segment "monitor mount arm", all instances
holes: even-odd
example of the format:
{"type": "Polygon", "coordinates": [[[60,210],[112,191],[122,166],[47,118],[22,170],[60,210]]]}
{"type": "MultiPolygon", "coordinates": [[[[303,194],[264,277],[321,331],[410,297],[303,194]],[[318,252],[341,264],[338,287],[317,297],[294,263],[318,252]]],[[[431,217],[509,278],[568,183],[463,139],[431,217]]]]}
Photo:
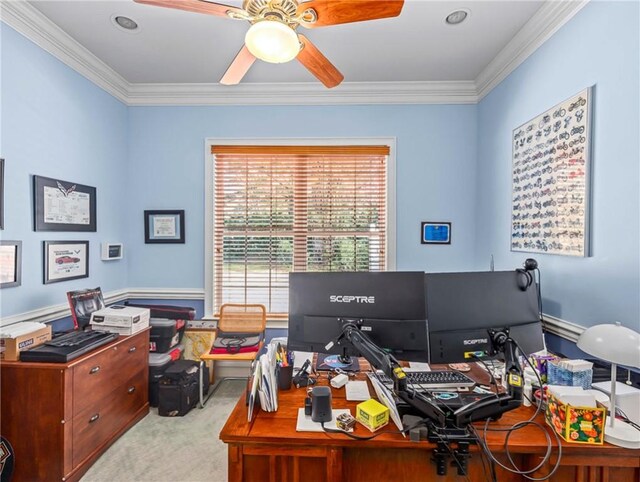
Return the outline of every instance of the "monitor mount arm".
{"type": "Polygon", "coordinates": [[[452,416],[455,426],[464,427],[475,421],[490,419],[497,419],[504,413],[519,407],[523,398],[523,389],[522,368],[518,360],[516,343],[509,335],[509,328],[501,330],[488,330],[492,348],[491,356],[503,352],[505,359],[505,373],[507,385],[506,393],[499,394],[494,398],[489,398],[463,406],[454,412],[452,416]]]}
{"type": "Polygon", "coordinates": [[[347,343],[352,346],[374,367],[383,371],[388,378],[393,381],[393,392],[403,401],[436,424],[443,427],[446,425],[446,416],[445,412],[420,393],[408,389],[407,385],[406,374],[395,357],[379,348],[360,328],[363,320],[355,319],[340,319],[342,332],[335,341],[334,340],[325,347],[328,351],[335,344],[341,345],[347,343]]]}
{"type": "Polygon", "coordinates": [[[520,406],[523,394],[522,369],[518,360],[515,341],[510,337],[508,328],[500,330],[489,330],[492,348],[491,356],[502,352],[505,357],[505,374],[507,378],[507,392],[496,396],[466,405],[448,414],[422,394],[409,389],[407,385],[406,374],[395,358],[378,347],[360,328],[362,320],[354,319],[340,319],[342,332],[336,340],[327,345],[328,350],[335,344],[341,345],[347,343],[354,347],[372,366],[383,371],[393,382],[395,395],[430,420],[434,428],[439,429],[456,428],[446,436],[458,434],[464,436],[458,431],[473,422],[490,418],[497,419],[504,413],[520,406]]]}
{"type": "Polygon", "coordinates": [[[490,354],[505,353],[505,374],[507,378],[507,393],[499,394],[495,397],[468,404],[453,412],[445,412],[428,398],[418,392],[408,389],[407,385],[406,374],[395,357],[384,351],[373,342],[360,328],[363,320],[353,319],[341,319],[341,334],[324,348],[328,350],[335,344],[341,345],[347,343],[356,349],[372,366],[383,371],[393,382],[394,394],[427,419],[429,441],[436,443],[433,460],[436,464],[438,475],[446,475],[448,458],[455,457],[459,475],[466,475],[470,443],[475,443],[475,438],[467,427],[472,422],[485,419],[497,419],[505,412],[517,408],[522,403],[522,370],[518,360],[515,341],[509,337],[509,329],[498,330],[489,330],[492,350],[490,354]],[[449,446],[449,442],[457,442],[457,448],[452,450],[449,446]]]}

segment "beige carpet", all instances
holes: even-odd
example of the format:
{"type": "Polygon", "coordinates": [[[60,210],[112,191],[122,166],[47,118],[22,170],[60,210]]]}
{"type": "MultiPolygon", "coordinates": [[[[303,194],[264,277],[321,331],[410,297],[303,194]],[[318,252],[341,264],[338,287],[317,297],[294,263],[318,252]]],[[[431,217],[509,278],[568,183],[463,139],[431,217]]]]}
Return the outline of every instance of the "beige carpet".
{"type": "Polygon", "coordinates": [[[163,482],[223,482],[227,480],[227,446],[219,440],[219,433],[244,389],[245,381],[226,381],[220,388],[203,409],[195,408],[184,417],[159,417],[156,409],[152,408],[149,414],[111,446],[83,477],[80,482],[144,481],[163,482]]]}

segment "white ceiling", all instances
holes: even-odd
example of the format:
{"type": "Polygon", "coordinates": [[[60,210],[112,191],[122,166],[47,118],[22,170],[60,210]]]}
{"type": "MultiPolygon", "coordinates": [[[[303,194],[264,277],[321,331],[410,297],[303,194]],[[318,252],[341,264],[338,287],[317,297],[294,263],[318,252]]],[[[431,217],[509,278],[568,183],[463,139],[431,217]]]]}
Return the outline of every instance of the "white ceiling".
{"type": "MultiPolygon", "coordinates": [[[[314,29],[299,28],[345,76],[345,82],[397,82],[474,81],[543,5],[544,1],[443,1],[407,0],[400,17],[314,29]],[[472,12],[463,24],[456,26],[445,25],[444,18],[459,7],[472,12]]],[[[72,1],[33,1],[29,2],[49,19],[130,83],[178,83],[193,84],[218,82],[242,45],[248,22],[138,4],[128,0],[92,1],[76,0],[72,1]],[[133,18],[140,26],[140,32],[133,34],[124,32],[114,26],[111,19],[115,14],[133,18]]],[[[258,83],[319,83],[298,61],[277,65],[257,61],[243,80],[243,84],[258,83]]],[[[242,0],[232,0],[223,3],[241,7],[242,0]]]]}

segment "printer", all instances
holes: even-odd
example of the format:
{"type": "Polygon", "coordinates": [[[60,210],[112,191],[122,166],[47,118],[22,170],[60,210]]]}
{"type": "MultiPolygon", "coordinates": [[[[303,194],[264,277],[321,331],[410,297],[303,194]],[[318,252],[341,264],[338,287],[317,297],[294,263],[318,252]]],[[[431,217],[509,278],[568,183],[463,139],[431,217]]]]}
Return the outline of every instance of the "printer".
{"type": "Polygon", "coordinates": [[[116,305],[95,311],[91,315],[90,323],[92,330],[99,331],[105,331],[115,333],[122,335],[132,335],[148,327],[150,319],[150,310],[146,308],[142,308],[119,305],[116,305]]]}

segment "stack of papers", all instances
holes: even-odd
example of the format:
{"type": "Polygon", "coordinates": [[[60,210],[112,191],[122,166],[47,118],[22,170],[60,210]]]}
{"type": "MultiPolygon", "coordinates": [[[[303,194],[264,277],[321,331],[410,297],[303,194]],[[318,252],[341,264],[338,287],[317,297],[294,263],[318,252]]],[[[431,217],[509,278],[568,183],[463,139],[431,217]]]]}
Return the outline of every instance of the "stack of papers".
{"type": "Polygon", "coordinates": [[[251,378],[251,385],[248,403],[248,421],[252,420],[254,411],[256,398],[259,400],[261,408],[267,412],[273,412],[278,410],[278,391],[276,373],[276,360],[277,344],[270,343],[266,348],[266,353],[263,353],[253,364],[251,378]]]}

